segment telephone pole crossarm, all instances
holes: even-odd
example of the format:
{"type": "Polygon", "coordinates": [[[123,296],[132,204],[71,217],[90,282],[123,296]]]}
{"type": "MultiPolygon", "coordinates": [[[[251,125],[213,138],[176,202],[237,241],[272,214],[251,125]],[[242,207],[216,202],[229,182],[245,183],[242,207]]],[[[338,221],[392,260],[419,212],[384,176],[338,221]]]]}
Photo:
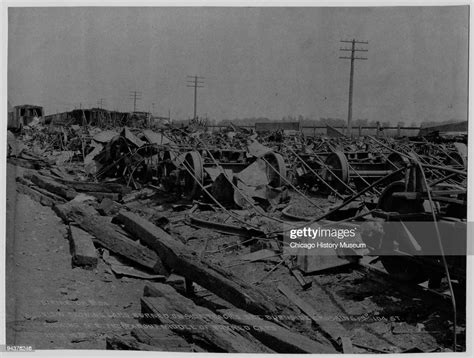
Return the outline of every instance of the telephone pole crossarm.
{"type": "MultiPolygon", "coordinates": [[[[354,51],[357,51],[368,52],[368,49],[356,48],[354,48],[354,51]]],[[[352,48],[340,48],[341,51],[352,51],[352,48]]]]}
{"type": "Polygon", "coordinates": [[[355,59],[359,60],[366,60],[369,58],[357,57],[340,57],[338,58],[342,59],[357,60],[355,59]]]}
{"type": "Polygon", "coordinates": [[[340,42],[347,43],[351,43],[366,44],[368,45],[368,41],[364,41],[352,40],[340,40],[340,42]]]}

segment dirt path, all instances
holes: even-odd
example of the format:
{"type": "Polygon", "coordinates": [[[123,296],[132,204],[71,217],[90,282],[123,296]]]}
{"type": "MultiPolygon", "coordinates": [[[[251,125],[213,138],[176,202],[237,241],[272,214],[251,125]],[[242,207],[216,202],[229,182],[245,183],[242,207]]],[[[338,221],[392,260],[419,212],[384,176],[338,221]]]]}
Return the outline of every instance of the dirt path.
{"type": "Polygon", "coordinates": [[[67,228],[50,208],[41,205],[27,196],[16,193],[15,180],[16,167],[9,165],[7,171],[7,201],[6,270],[6,343],[13,345],[30,345],[37,349],[105,349],[105,335],[112,333],[121,334],[130,333],[130,328],[125,324],[137,322],[133,315],[140,312],[140,299],[145,281],[126,278],[118,279],[109,270],[106,264],[100,259],[96,270],[87,270],[71,267],[71,258],[67,236],[67,228]]]}

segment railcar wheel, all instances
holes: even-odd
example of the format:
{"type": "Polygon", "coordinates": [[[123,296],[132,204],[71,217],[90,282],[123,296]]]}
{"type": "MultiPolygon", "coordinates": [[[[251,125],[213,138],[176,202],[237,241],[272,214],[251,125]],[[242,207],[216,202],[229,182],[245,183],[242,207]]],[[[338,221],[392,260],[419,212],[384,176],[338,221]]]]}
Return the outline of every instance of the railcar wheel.
{"type": "Polygon", "coordinates": [[[198,151],[194,151],[186,153],[183,163],[184,167],[184,188],[183,192],[186,197],[192,199],[197,199],[201,195],[203,182],[204,182],[204,172],[203,161],[201,156],[198,151]],[[192,174],[192,175],[188,172],[189,170],[192,174]]]}
{"type": "Polygon", "coordinates": [[[344,153],[340,151],[336,151],[328,155],[324,163],[331,170],[329,171],[326,167],[323,171],[323,176],[326,181],[337,189],[342,191],[347,188],[349,181],[349,165],[346,157],[344,153]]]}
{"type": "Polygon", "coordinates": [[[284,159],[281,155],[277,153],[271,152],[264,156],[265,160],[270,164],[267,164],[266,173],[269,181],[269,185],[273,187],[280,187],[286,184],[283,178],[287,179],[287,171],[284,159]]]}

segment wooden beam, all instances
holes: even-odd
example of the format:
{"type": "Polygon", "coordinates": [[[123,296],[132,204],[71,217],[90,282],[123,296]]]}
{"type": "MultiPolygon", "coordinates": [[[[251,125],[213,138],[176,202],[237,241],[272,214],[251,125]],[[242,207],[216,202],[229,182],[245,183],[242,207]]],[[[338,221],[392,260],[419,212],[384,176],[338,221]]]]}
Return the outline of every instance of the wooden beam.
{"type": "Polygon", "coordinates": [[[94,242],[117,254],[122,256],[138,264],[143,267],[150,269],[156,272],[155,267],[158,260],[157,254],[152,250],[144,246],[137,242],[131,240],[117,231],[116,226],[108,221],[106,217],[100,216],[96,210],[92,206],[82,203],[71,201],[67,203],[53,206],[53,210],[67,223],[73,222],[94,237],[94,242]]]}
{"type": "Polygon", "coordinates": [[[201,261],[198,254],[189,250],[183,243],[175,239],[162,229],[135,214],[125,211],[121,211],[116,219],[124,225],[125,229],[140,239],[150,247],[154,249],[161,259],[164,264],[170,268],[176,273],[188,279],[213,292],[218,296],[240,308],[255,314],[269,314],[278,312],[273,298],[271,298],[258,288],[247,283],[221,268],[215,266],[204,260],[201,261]]]}
{"type": "Polygon", "coordinates": [[[264,320],[256,316],[248,317],[250,316],[247,312],[237,309],[227,309],[216,311],[220,314],[229,322],[245,326],[250,327],[249,332],[267,346],[279,353],[337,353],[337,351],[330,345],[320,343],[298,333],[293,332],[281,326],[269,321],[264,320]]]}
{"type": "Polygon", "coordinates": [[[56,203],[64,203],[66,200],[62,197],[39,187],[29,180],[24,178],[23,176],[17,176],[16,178],[17,184],[17,188],[19,188],[19,191],[22,190],[22,192],[31,196],[35,200],[46,206],[52,206],[56,203]],[[37,191],[38,192],[43,195],[38,195],[37,191]],[[28,189],[28,187],[34,190],[28,189]],[[43,198],[44,195],[47,198],[43,198]]]}
{"type": "Polygon", "coordinates": [[[70,234],[69,237],[71,245],[72,253],[72,260],[73,266],[77,266],[84,267],[88,269],[93,269],[97,267],[98,259],[95,247],[93,243],[93,237],[89,234],[81,229],[73,225],[69,225],[69,230],[70,234]]]}
{"type": "Polygon", "coordinates": [[[17,182],[16,187],[18,192],[29,196],[34,200],[38,202],[42,205],[52,207],[56,204],[57,204],[57,200],[56,200],[48,195],[46,195],[42,193],[33,187],[31,187],[18,183],[17,182]]]}
{"type": "Polygon", "coordinates": [[[45,189],[52,193],[56,194],[66,199],[73,199],[77,194],[77,192],[69,187],[58,182],[51,178],[36,174],[33,173],[29,179],[35,184],[41,188],[45,189]]]}
{"type": "Polygon", "coordinates": [[[183,334],[187,336],[191,336],[193,340],[203,345],[208,347],[210,351],[237,353],[272,353],[273,351],[263,345],[243,329],[236,329],[233,327],[221,317],[205,307],[199,306],[189,299],[181,295],[168,285],[158,284],[154,284],[155,290],[161,291],[161,297],[144,297],[141,299],[142,313],[154,315],[150,322],[166,325],[173,331],[179,334],[183,334]]]}
{"type": "Polygon", "coordinates": [[[60,204],[66,202],[66,199],[63,198],[57,195],[46,190],[36,186],[37,185],[33,185],[32,188],[37,191],[41,193],[46,196],[51,197],[49,198],[53,199],[56,204],[60,204]]]}
{"type": "Polygon", "coordinates": [[[126,194],[131,192],[132,190],[131,188],[119,183],[106,183],[84,182],[74,181],[63,179],[59,179],[62,183],[70,187],[75,189],[76,191],[85,192],[94,192],[113,193],[126,194]]]}

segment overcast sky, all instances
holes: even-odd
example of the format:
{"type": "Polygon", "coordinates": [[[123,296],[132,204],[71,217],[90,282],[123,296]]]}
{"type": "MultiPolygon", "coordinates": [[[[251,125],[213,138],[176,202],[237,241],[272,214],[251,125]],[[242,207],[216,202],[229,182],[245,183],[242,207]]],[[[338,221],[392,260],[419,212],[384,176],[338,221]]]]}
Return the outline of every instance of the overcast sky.
{"type": "Polygon", "coordinates": [[[169,108],[173,118],[182,119],[193,117],[193,89],[186,87],[186,76],[195,74],[205,77],[205,87],[198,90],[198,115],[217,119],[262,116],[277,120],[287,115],[346,118],[350,61],[338,59],[342,40],[354,38],[368,42],[367,61],[355,61],[353,118],[409,123],[430,120],[467,119],[468,46],[468,6],[460,7],[312,8],[9,8],[8,81],[8,99],[14,105],[27,103],[45,106],[46,113],[70,110],[82,104],[82,108],[96,106],[99,99],[104,97],[104,107],[126,111],[134,109],[129,91],[142,91],[142,100],[138,101],[138,110],[151,110],[153,101],[156,114],[167,115],[169,108]]]}

